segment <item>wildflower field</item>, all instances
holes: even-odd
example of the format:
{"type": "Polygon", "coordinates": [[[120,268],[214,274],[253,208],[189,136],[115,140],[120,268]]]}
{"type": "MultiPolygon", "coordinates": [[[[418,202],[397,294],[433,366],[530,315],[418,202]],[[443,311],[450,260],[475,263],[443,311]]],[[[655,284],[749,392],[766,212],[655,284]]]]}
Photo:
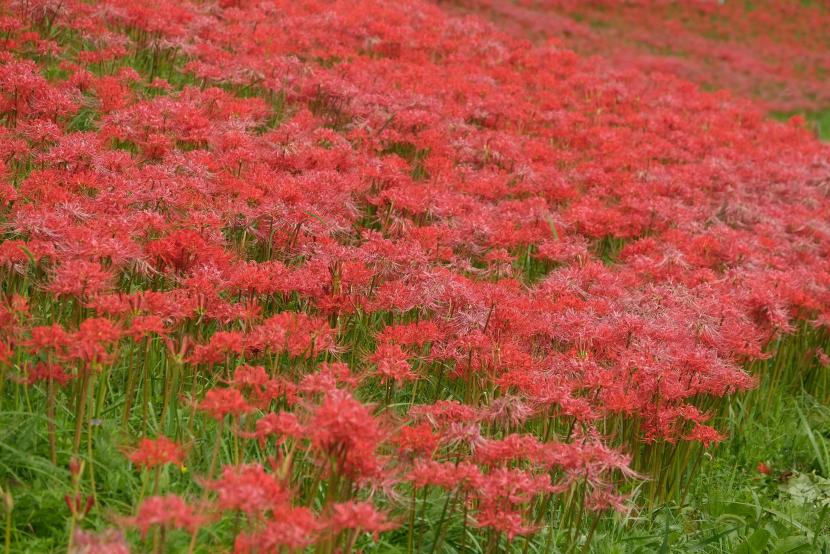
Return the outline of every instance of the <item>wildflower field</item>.
{"type": "Polygon", "coordinates": [[[0,549],[10,553],[522,553],[830,553],[830,144],[830,16],[827,1],[490,0],[0,0],[0,549]]]}

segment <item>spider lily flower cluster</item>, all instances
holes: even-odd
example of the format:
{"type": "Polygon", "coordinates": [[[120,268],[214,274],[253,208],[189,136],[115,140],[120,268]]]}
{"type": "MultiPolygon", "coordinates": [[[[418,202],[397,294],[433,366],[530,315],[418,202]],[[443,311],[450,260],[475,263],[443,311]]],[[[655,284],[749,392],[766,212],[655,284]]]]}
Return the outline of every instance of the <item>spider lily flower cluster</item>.
{"type": "Polygon", "coordinates": [[[556,40],[583,55],[597,55],[617,68],[624,67],[646,72],[662,71],[711,88],[729,90],[741,96],[754,99],[772,111],[787,112],[825,110],[830,102],[830,90],[826,85],[826,76],[830,63],[830,38],[824,30],[830,23],[830,15],[822,3],[799,3],[763,0],[749,4],[740,1],[712,0],[692,0],[681,2],[654,0],[618,2],[614,0],[527,0],[520,2],[505,0],[456,0],[455,3],[491,18],[502,27],[537,40],[556,40]]]}
{"type": "Polygon", "coordinates": [[[732,395],[753,388],[758,377],[748,372],[798,329],[811,347],[796,369],[765,366],[776,379],[794,381],[827,398],[830,382],[822,338],[830,323],[830,156],[799,121],[768,123],[757,106],[724,93],[708,94],[677,78],[596,64],[552,43],[534,46],[473,17],[455,17],[424,1],[238,2],[26,0],[0,6],[0,170],[2,305],[0,309],[0,398],[3,408],[43,414],[42,440],[32,453],[61,468],[72,461],[69,549],[79,552],[127,552],[127,542],[157,551],[198,551],[219,543],[238,552],[349,551],[392,540],[409,551],[440,551],[444,543],[491,552],[535,540],[548,547],[589,543],[602,513],[683,498],[705,450],[724,438],[716,420],[732,395]],[[117,441],[134,486],[111,491],[96,466],[117,441]],[[91,521],[113,529],[97,535],[82,527],[91,521]]]}

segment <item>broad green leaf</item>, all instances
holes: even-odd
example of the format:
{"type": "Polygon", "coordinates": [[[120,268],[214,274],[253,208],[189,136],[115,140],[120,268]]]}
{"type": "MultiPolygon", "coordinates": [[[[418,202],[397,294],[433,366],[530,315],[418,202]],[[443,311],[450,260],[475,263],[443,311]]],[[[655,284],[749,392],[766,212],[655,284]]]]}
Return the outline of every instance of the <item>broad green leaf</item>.
{"type": "Polygon", "coordinates": [[[756,530],[735,549],[736,554],[760,554],[764,551],[769,541],[771,536],[770,532],[762,528],[756,530]]]}
{"type": "Polygon", "coordinates": [[[810,547],[810,542],[805,536],[789,536],[781,539],[777,542],[771,552],[771,554],[785,554],[793,552],[807,551],[805,550],[810,547]]]}

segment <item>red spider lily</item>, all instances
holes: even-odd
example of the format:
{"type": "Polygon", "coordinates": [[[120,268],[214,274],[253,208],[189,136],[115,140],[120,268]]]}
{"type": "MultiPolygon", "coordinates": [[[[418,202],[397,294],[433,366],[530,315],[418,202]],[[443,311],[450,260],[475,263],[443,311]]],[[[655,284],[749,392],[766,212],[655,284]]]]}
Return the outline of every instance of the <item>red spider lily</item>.
{"type": "Polygon", "coordinates": [[[159,465],[174,464],[181,466],[184,464],[185,452],[182,446],[163,436],[160,436],[155,439],[142,438],[139,443],[128,455],[129,460],[136,466],[151,469],[159,465]]]}
{"type": "Polygon", "coordinates": [[[715,84],[720,88],[727,88],[746,96],[755,96],[780,110],[806,108],[816,103],[816,86],[817,52],[823,48],[811,43],[813,39],[825,44],[818,34],[805,33],[805,27],[820,26],[827,16],[818,9],[805,20],[796,17],[795,6],[764,2],[750,10],[744,6],[727,3],[700,3],[684,5],[677,11],[662,5],[631,4],[606,11],[601,4],[586,5],[568,0],[546,0],[519,6],[499,0],[465,0],[466,4],[488,11],[503,25],[536,35],[555,37],[580,53],[602,52],[614,65],[672,73],[694,81],[715,84]],[[772,33],[757,33],[757,29],[767,27],[772,20],[780,22],[772,33]],[[663,55],[654,55],[656,45],[672,45],[663,55]],[[722,42],[726,37],[735,47],[725,52],[722,42]],[[692,53],[692,57],[678,56],[677,52],[692,53]],[[791,63],[795,55],[801,63],[796,66],[791,63]],[[659,21],[660,29],[651,26],[659,21]],[[596,23],[587,26],[588,19],[596,23]]]}
{"type": "Polygon", "coordinates": [[[380,426],[367,407],[356,400],[346,391],[334,390],[326,394],[319,406],[314,407],[306,427],[306,432],[313,449],[334,460],[337,470],[357,481],[379,476],[381,469],[381,463],[375,452],[383,438],[380,426]]]}
{"type": "Polygon", "coordinates": [[[272,352],[286,351],[292,356],[304,356],[313,357],[318,352],[334,349],[334,342],[331,328],[323,319],[311,317],[300,313],[282,313],[267,319],[259,326],[252,330],[248,342],[249,346],[257,350],[272,352]]]}
{"type": "MultiPolygon", "coordinates": [[[[216,260],[222,266],[227,260],[227,255],[220,247],[212,246],[198,233],[188,230],[180,230],[172,233],[166,237],[150,244],[147,249],[148,254],[158,259],[160,267],[169,267],[176,271],[183,272],[189,270],[198,264],[216,260]]],[[[159,144],[149,147],[148,153],[155,156],[159,155],[159,144]]]]}
{"type": "Polygon", "coordinates": [[[125,333],[135,340],[138,340],[153,334],[161,336],[165,336],[167,332],[163,319],[155,315],[150,315],[146,316],[136,316],[131,320],[130,327],[125,333]]]}
{"type": "Polygon", "coordinates": [[[69,347],[70,351],[75,348],[84,348],[82,347],[77,347],[77,343],[95,343],[102,346],[108,346],[114,344],[122,337],[123,332],[118,323],[108,318],[100,317],[90,317],[81,322],[78,330],[68,337],[69,347]]]}
{"type": "Polygon", "coordinates": [[[476,491],[478,502],[477,525],[484,527],[491,527],[506,534],[511,539],[517,535],[523,535],[534,532],[534,527],[523,522],[520,505],[529,505],[536,495],[552,491],[549,475],[538,475],[534,476],[520,470],[512,470],[499,468],[483,477],[481,483],[476,491]]]}
{"type": "Polygon", "coordinates": [[[102,269],[98,263],[88,262],[81,260],[66,261],[57,269],[48,289],[53,294],[74,296],[80,298],[85,298],[97,295],[111,290],[113,277],[110,273],[102,269]]]}
{"type": "Polygon", "coordinates": [[[74,554],[129,554],[130,550],[129,546],[124,536],[120,532],[110,529],[98,534],[79,530],[73,535],[73,543],[71,551],[74,554]]]}
{"type": "Polygon", "coordinates": [[[303,427],[295,414],[287,412],[281,412],[277,413],[270,413],[257,420],[255,432],[251,436],[257,438],[261,445],[264,445],[266,439],[270,436],[276,436],[277,444],[280,444],[288,438],[299,438],[303,437],[305,432],[303,427]]]}
{"type": "Polygon", "coordinates": [[[13,353],[13,349],[9,345],[4,342],[0,341],[0,362],[7,363],[9,359],[13,353]]]}
{"type": "Polygon", "coordinates": [[[231,388],[215,388],[208,391],[202,401],[198,404],[198,408],[217,420],[222,420],[228,415],[237,416],[249,412],[252,408],[245,400],[242,394],[237,389],[231,388]]]}
{"type": "Polygon", "coordinates": [[[400,452],[415,459],[422,456],[427,459],[431,458],[439,443],[440,437],[433,432],[432,426],[425,422],[414,426],[403,426],[391,440],[397,445],[400,452]]]}
{"type": "Polygon", "coordinates": [[[107,318],[89,318],[82,322],[79,330],[67,337],[66,358],[91,362],[105,362],[111,359],[112,355],[110,351],[115,343],[122,335],[122,330],[107,318]]]}
{"type": "Polygon", "coordinates": [[[262,528],[252,533],[239,535],[236,539],[234,547],[234,552],[241,554],[276,550],[283,547],[291,549],[305,548],[316,541],[317,535],[323,526],[309,509],[301,507],[286,507],[280,511],[273,520],[266,521],[262,528]]]}
{"type": "Polygon", "coordinates": [[[263,366],[251,366],[242,364],[234,370],[231,385],[241,391],[249,400],[254,405],[267,404],[271,399],[266,393],[269,384],[271,380],[263,366]]]}
{"type": "Polygon", "coordinates": [[[199,528],[208,520],[192,506],[179,496],[173,495],[155,496],[147,498],[140,504],[136,516],[122,519],[123,523],[129,526],[138,528],[144,537],[151,527],[156,525],[171,528],[179,528],[192,532],[199,528]]]}
{"type": "Polygon", "coordinates": [[[478,418],[478,413],[474,408],[455,401],[438,401],[431,405],[423,405],[413,406],[409,413],[413,416],[425,418],[437,426],[442,426],[457,422],[475,422],[478,418]]]}
{"type": "Polygon", "coordinates": [[[531,435],[525,435],[511,434],[500,440],[487,440],[478,446],[475,453],[476,459],[489,465],[501,464],[513,460],[520,459],[543,464],[549,461],[548,450],[553,447],[553,443],[543,444],[535,437],[531,435]]]}
{"type": "Polygon", "coordinates": [[[344,503],[334,504],[331,508],[331,514],[328,521],[328,527],[336,532],[348,529],[363,531],[372,533],[376,541],[379,533],[396,528],[399,524],[389,521],[385,515],[377,511],[371,502],[358,502],[350,501],[344,503]]]}
{"type": "Polygon", "coordinates": [[[377,367],[376,372],[382,383],[392,382],[399,383],[416,379],[417,375],[413,372],[406,355],[398,344],[381,344],[377,348],[375,353],[367,359],[371,362],[375,363],[377,367]]]}
{"type": "Polygon", "coordinates": [[[317,373],[305,375],[302,379],[299,385],[299,390],[306,393],[324,393],[339,387],[344,387],[348,389],[355,389],[361,380],[359,376],[354,374],[348,365],[339,362],[331,363],[322,362],[317,373]]]}
{"type": "Polygon", "coordinates": [[[448,490],[452,490],[457,487],[464,487],[473,489],[481,485],[483,477],[480,469],[474,464],[463,461],[457,464],[453,463],[445,463],[427,460],[416,460],[414,467],[408,477],[415,486],[420,488],[429,485],[437,486],[448,490]]]}
{"type": "Polygon", "coordinates": [[[256,515],[271,511],[276,514],[289,505],[290,495],[281,483],[273,476],[266,473],[261,465],[255,464],[238,466],[227,466],[223,469],[221,477],[214,481],[206,484],[206,487],[216,492],[218,496],[216,501],[220,510],[240,510],[250,515],[256,515]]]}
{"type": "Polygon", "coordinates": [[[204,363],[213,364],[222,362],[230,355],[237,355],[242,354],[244,347],[244,337],[242,333],[220,331],[211,336],[209,345],[197,345],[194,349],[193,353],[190,357],[189,361],[195,364],[204,363]]]}
{"type": "Polygon", "coordinates": [[[690,440],[697,441],[704,445],[707,448],[713,444],[717,444],[725,439],[725,435],[719,432],[715,429],[706,425],[695,425],[692,431],[686,436],[686,440],[690,440]]]}
{"type": "Polygon", "coordinates": [[[29,384],[46,381],[53,381],[63,387],[75,377],[73,375],[66,373],[65,368],[57,364],[51,364],[39,363],[28,369],[27,380],[29,384]]]}
{"type": "Polygon", "coordinates": [[[487,421],[502,425],[508,428],[517,426],[524,422],[533,415],[533,409],[527,406],[521,398],[513,396],[505,396],[493,400],[490,405],[486,408],[482,414],[482,418],[487,421]]]}

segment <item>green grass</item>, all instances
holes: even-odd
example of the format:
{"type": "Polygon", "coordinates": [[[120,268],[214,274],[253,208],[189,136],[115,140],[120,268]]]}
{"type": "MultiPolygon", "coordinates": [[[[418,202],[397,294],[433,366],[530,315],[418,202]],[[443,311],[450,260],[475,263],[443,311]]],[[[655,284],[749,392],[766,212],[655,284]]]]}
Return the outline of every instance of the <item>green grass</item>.
{"type": "Polygon", "coordinates": [[[808,118],[816,127],[817,133],[821,140],[830,141],[830,109],[826,110],[810,113],[808,118]]]}

